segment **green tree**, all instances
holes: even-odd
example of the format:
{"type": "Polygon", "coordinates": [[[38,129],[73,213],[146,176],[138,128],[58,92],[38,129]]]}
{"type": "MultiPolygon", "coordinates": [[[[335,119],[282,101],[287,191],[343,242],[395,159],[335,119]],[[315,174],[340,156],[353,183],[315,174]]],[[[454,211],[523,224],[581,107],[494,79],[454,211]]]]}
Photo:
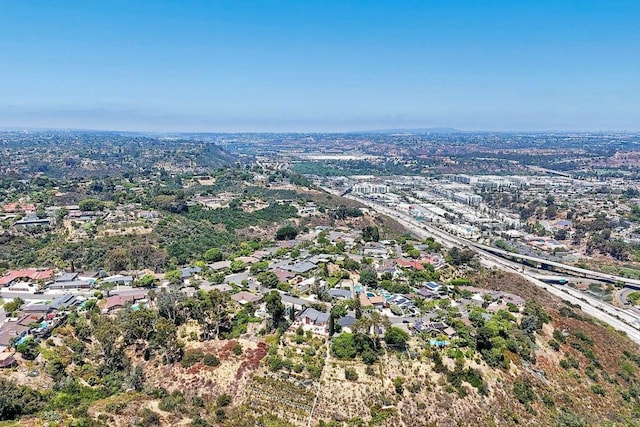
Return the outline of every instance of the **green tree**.
{"type": "Polygon", "coordinates": [[[276,240],[289,240],[293,239],[297,236],[298,232],[296,228],[291,225],[287,225],[280,228],[276,231],[276,240]]]}
{"type": "Polygon", "coordinates": [[[11,301],[5,303],[3,307],[6,312],[8,313],[12,313],[20,309],[25,302],[22,298],[18,297],[16,298],[15,298],[11,301]]]}
{"type": "Polygon", "coordinates": [[[372,337],[373,348],[377,351],[378,333],[379,329],[387,329],[391,328],[389,319],[376,310],[372,311],[368,311],[366,315],[357,320],[356,324],[354,326],[354,331],[358,334],[363,334],[372,337]]]}
{"type": "Polygon", "coordinates": [[[178,341],[176,325],[168,319],[160,316],[155,322],[153,326],[153,336],[151,342],[153,346],[159,349],[166,363],[172,363],[178,361],[182,354],[182,344],[178,341]]]}
{"type": "Polygon", "coordinates": [[[139,342],[145,343],[150,337],[153,331],[153,325],[157,316],[157,311],[143,308],[138,310],[124,310],[119,313],[119,324],[122,325],[122,331],[124,342],[127,345],[139,342]]]}
{"type": "Polygon", "coordinates": [[[21,386],[4,378],[0,378],[0,421],[12,420],[22,415],[32,415],[41,410],[46,402],[44,397],[37,391],[25,386],[21,386]]]}
{"type": "Polygon", "coordinates": [[[165,273],[165,279],[169,281],[170,283],[174,285],[182,283],[182,274],[180,270],[170,270],[165,273]]]}
{"type": "Polygon", "coordinates": [[[103,209],[105,204],[101,201],[97,199],[91,198],[81,200],[78,204],[78,205],[81,211],[99,211],[103,209]]]}
{"type": "Polygon", "coordinates": [[[20,353],[22,357],[28,360],[34,360],[38,355],[40,351],[38,345],[35,340],[31,337],[27,337],[24,341],[16,346],[16,351],[20,353]]]}
{"type": "Polygon", "coordinates": [[[221,261],[225,258],[222,252],[219,248],[212,248],[208,250],[207,250],[204,255],[204,259],[208,262],[216,262],[221,261]]]}
{"type": "Polygon", "coordinates": [[[342,265],[344,269],[351,271],[355,271],[359,269],[360,268],[360,264],[356,261],[348,257],[346,257],[343,261],[342,265]]]}
{"type": "Polygon", "coordinates": [[[365,286],[372,287],[377,287],[378,283],[378,279],[377,274],[374,270],[370,268],[366,268],[361,271],[360,276],[360,283],[365,286]]]}
{"type": "Polygon", "coordinates": [[[278,285],[279,281],[278,277],[277,276],[274,272],[270,271],[266,272],[263,272],[258,274],[257,279],[261,284],[263,286],[269,288],[274,288],[278,285]]]}
{"type": "Polygon", "coordinates": [[[250,273],[255,275],[264,272],[268,269],[269,262],[267,261],[260,261],[258,262],[253,264],[250,268],[250,273]]]}
{"type": "Polygon", "coordinates": [[[110,292],[115,288],[115,284],[111,282],[107,282],[99,284],[99,289],[105,293],[106,294],[106,298],[110,296],[110,292]]]}
{"type": "Polygon", "coordinates": [[[380,237],[378,228],[375,226],[366,226],[362,231],[363,240],[366,242],[378,242],[380,237]]]}
{"type": "Polygon", "coordinates": [[[106,266],[109,271],[116,272],[120,271],[125,270],[130,266],[131,260],[130,256],[126,249],[122,248],[116,248],[108,251],[105,255],[105,260],[106,266]]]}
{"type": "Polygon", "coordinates": [[[245,268],[245,264],[243,261],[237,260],[235,260],[231,262],[230,269],[232,273],[237,273],[244,270],[245,268]]]}
{"type": "Polygon", "coordinates": [[[346,304],[343,300],[332,306],[332,307],[330,311],[333,316],[337,319],[339,319],[347,315],[347,309],[346,304]]]}
{"type": "Polygon", "coordinates": [[[361,319],[362,315],[362,307],[360,299],[358,295],[355,296],[357,297],[353,300],[353,304],[355,313],[355,318],[357,319],[361,319]]]}
{"type": "Polygon", "coordinates": [[[351,359],[355,358],[358,353],[354,334],[348,333],[342,333],[337,337],[333,339],[332,344],[332,351],[335,356],[340,359],[351,359]]]}
{"type": "Polygon", "coordinates": [[[457,266],[470,263],[474,260],[476,256],[476,252],[470,249],[464,249],[462,250],[457,247],[454,247],[449,250],[447,257],[447,261],[452,264],[457,266]]]}
{"type": "Polygon", "coordinates": [[[106,371],[112,372],[119,371],[127,364],[127,358],[124,352],[123,344],[120,339],[121,335],[122,326],[117,319],[110,319],[106,317],[99,317],[96,322],[96,325],[93,332],[93,336],[99,344],[99,354],[102,358],[103,363],[106,371]]]}
{"type": "Polygon", "coordinates": [[[137,281],[137,286],[147,288],[155,286],[155,277],[149,274],[145,275],[137,281]]]}
{"type": "Polygon", "coordinates": [[[280,292],[273,290],[265,296],[266,310],[271,316],[271,323],[272,329],[277,329],[285,326],[287,322],[285,316],[285,307],[282,302],[280,292]]]}
{"type": "Polygon", "coordinates": [[[393,347],[404,348],[409,338],[409,334],[403,330],[397,327],[392,327],[387,329],[384,336],[384,340],[388,345],[393,347]]]}
{"type": "Polygon", "coordinates": [[[185,305],[189,310],[190,315],[193,319],[197,320],[202,329],[203,335],[207,338],[213,337],[217,339],[223,326],[226,330],[231,324],[230,302],[230,296],[215,289],[209,292],[199,291],[196,296],[185,301],[185,305]]]}
{"type": "Polygon", "coordinates": [[[186,294],[176,289],[172,289],[162,288],[156,295],[156,305],[159,315],[171,321],[175,325],[180,325],[185,319],[184,306],[184,302],[186,299],[186,294]]]}
{"type": "Polygon", "coordinates": [[[332,337],[334,335],[335,331],[335,321],[334,317],[332,313],[331,312],[329,316],[328,327],[328,331],[329,337],[332,337]]]}

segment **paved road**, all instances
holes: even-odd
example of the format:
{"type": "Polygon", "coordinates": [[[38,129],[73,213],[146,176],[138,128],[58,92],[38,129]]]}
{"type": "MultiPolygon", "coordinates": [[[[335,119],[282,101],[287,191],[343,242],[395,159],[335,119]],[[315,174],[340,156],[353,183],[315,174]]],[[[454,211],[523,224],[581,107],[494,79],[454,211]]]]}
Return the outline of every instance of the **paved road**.
{"type": "Polygon", "coordinates": [[[26,301],[36,301],[34,302],[43,301],[49,301],[55,298],[61,294],[55,294],[48,292],[41,294],[36,294],[24,292],[11,292],[4,290],[0,291],[0,295],[3,299],[8,300],[16,298],[20,298],[26,301]]]}

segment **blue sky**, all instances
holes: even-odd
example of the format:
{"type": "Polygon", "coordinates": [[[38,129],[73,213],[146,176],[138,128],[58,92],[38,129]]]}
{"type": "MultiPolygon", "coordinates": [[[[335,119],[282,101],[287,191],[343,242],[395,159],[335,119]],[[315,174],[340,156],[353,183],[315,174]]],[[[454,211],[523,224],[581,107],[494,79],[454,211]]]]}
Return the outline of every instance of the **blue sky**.
{"type": "Polygon", "coordinates": [[[329,0],[309,1],[56,1],[0,0],[0,127],[40,127],[167,131],[333,131],[399,128],[454,127],[465,130],[640,130],[640,1],[615,0],[567,1],[479,1],[373,1],[329,0]]]}

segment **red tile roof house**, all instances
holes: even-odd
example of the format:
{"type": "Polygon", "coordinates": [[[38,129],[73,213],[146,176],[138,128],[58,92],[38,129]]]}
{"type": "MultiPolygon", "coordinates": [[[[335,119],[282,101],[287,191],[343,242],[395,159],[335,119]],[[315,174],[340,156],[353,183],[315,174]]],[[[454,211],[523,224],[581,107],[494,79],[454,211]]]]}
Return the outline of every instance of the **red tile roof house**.
{"type": "Polygon", "coordinates": [[[419,271],[424,270],[424,266],[422,265],[421,261],[412,260],[408,259],[398,258],[397,261],[397,265],[401,267],[409,268],[413,268],[419,271]]]}
{"type": "Polygon", "coordinates": [[[36,207],[34,204],[16,203],[6,203],[0,210],[1,211],[9,213],[32,212],[36,212],[36,207]]]}
{"type": "Polygon", "coordinates": [[[7,286],[17,279],[29,279],[34,281],[47,280],[51,279],[54,274],[54,270],[26,269],[20,270],[13,270],[9,271],[5,276],[0,277],[0,287],[7,286]]]}

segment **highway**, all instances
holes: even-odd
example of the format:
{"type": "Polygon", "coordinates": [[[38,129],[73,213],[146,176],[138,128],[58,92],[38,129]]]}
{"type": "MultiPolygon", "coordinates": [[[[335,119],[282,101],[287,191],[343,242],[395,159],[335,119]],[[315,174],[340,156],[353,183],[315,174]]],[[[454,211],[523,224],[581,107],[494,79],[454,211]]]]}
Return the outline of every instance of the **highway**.
{"type": "Polygon", "coordinates": [[[618,297],[621,303],[629,307],[628,310],[640,316],[640,308],[637,307],[632,305],[632,304],[628,299],[628,295],[633,292],[639,292],[635,289],[625,288],[618,291],[618,297]]]}
{"type": "MultiPolygon", "coordinates": [[[[501,258],[498,254],[509,255],[513,254],[478,244],[448,233],[429,225],[417,221],[409,215],[371,201],[347,194],[345,197],[355,200],[378,212],[392,217],[419,237],[425,238],[430,236],[434,238],[446,247],[459,246],[467,246],[474,249],[480,256],[480,261],[483,266],[499,268],[519,275],[534,285],[542,288],[557,296],[574,304],[578,304],[584,312],[610,325],[616,329],[625,332],[630,339],[640,345],[640,331],[637,327],[640,323],[640,317],[633,312],[623,310],[567,287],[548,284],[529,276],[521,264],[501,258]]],[[[612,278],[616,277],[583,269],[576,269],[589,274],[594,273],[612,278]]],[[[538,261],[538,259],[531,257],[533,261],[538,261]]],[[[539,260],[547,263],[547,260],[539,260]]]]}

